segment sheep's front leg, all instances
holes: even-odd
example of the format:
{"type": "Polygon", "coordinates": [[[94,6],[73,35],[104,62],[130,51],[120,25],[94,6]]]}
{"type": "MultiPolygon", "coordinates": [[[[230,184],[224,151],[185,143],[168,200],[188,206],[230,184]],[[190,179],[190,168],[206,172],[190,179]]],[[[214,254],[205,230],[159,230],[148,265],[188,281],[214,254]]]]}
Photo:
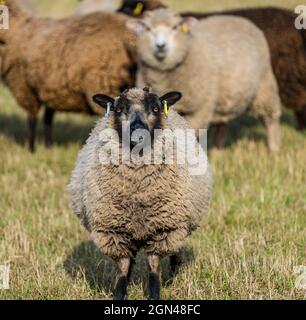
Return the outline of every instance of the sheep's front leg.
{"type": "Polygon", "coordinates": [[[28,118],[28,134],[29,148],[32,153],[36,152],[35,151],[36,130],[37,124],[37,116],[35,115],[29,115],[28,118]]]}
{"type": "Polygon", "coordinates": [[[278,152],[280,148],[281,139],[280,128],[280,124],[278,118],[277,120],[273,120],[267,119],[269,120],[264,120],[267,132],[267,137],[269,150],[272,152],[278,152]]]}
{"type": "Polygon", "coordinates": [[[182,265],[183,261],[182,254],[179,252],[171,256],[170,257],[170,271],[172,276],[176,274],[180,266],[182,265]]]}
{"type": "Polygon", "coordinates": [[[45,146],[46,148],[50,148],[51,147],[53,143],[52,134],[52,124],[55,110],[54,112],[54,110],[49,108],[50,107],[46,107],[45,111],[44,120],[44,132],[45,146]]]}
{"type": "Polygon", "coordinates": [[[219,123],[214,126],[214,144],[216,148],[220,149],[224,148],[225,143],[225,139],[227,127],[227,124],[221,123],[219,123]]]}
{"type": "Polygon", "coordinates": [[[159,300],[160,298],[160,257],[156,255],[150,255],[148,256],[149,276],[149,299],[152,300],[159,300]]]}
{"type": "Polygon", "coordinates": [[[116,276],[114,301],[115,300],[125,300],[127,296],[127,288],[128,280],[131,270],[131,259],[128,257],[124,257],[126,258],[121,258],[117,263],[119,269],[116,276]]]}

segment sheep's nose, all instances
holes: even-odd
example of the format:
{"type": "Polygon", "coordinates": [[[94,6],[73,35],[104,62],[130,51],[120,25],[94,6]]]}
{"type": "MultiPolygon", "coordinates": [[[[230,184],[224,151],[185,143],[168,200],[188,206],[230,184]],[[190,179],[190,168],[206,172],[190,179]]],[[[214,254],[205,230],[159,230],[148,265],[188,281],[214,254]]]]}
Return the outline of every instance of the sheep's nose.
{"type": "Polygon", "coordinates": [[[144,123],[141,121],[136,121],[132,123],[130,127],[130,131],[133,132],[136,130],[147,130],[148,128],[148,126],[144,123]]]}
{"type": "Polygon", "coordinates": [[[164,51],[166,48],[166,43],[158,43],[157,42],[156,47],[159,51],[164,51]]]}

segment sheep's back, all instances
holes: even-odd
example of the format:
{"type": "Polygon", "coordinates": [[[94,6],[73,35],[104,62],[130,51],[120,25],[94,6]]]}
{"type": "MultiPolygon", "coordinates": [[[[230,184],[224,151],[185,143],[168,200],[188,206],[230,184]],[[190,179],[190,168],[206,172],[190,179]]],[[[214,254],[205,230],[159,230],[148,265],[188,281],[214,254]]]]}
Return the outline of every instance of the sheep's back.
{"type": "MultiPolygon", "coordinates": [[[[133,70],[136,64],[136,44],[135,35],[125,27],[126,18],[120,15],[101,13],[96,13],[82,17],[72,17],[56,21],[48,19],[34,19],[30,26],[32,31],[27,33],[29,40],[24,46],[25,57],[21,59],[26,69],[27,78],[30,85],[37,94],[40,100],[59,110],[68,111],[89,112],[93,111],[99,113],[101,109],[96,108],[91,99],[92,95],[98,92],[102,92],[109,95],[117,95],[123,88],[133,85],[135,76],[133,70]]],[[[17,35],[15,43],[20,40],[17,35]]]]}
{"type": "Polygon", "coordinates": [[[252,23],[245,19],[232,16],[215,16],[200,21],[197,31],[197,36],[200,38],[204,31],[209,34],[218,52],[219,57],[219,99],[216,111],[215,122],[222,121],[223,114],[227,118],[235,117],[238,114],[244,112],[253,100],[256,95],[259,84],[265,73],[270,71],[270,57],[267,43],[263,33],[252,23]]]}

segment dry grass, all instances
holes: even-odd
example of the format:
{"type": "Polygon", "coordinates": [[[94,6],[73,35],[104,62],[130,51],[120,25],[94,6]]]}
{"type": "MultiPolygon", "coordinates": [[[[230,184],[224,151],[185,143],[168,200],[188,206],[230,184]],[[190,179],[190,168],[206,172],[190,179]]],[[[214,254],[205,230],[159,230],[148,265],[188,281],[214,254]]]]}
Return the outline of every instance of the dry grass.
{"type": "MultiPolygon", "coordinates": [[[[276,156],[269,155],[264,144],[264,132],[261,126],[246,117],[235,122],[231,128],[226,149],[222,151],[209,151],[214,175],[214,195],[211,209],[202,226],[191,238],[185,251],[186,265],[174,279],[168,277],[168,260],[163,261],[164,286],[161,295],[166,299],[304,299],[305,293],[294,288],[295,276],[292,268],[297,265],[306,265],[306,187],[306,134],[295,131],[293,115],[286,111],[282,123],[283,145],[282,152],[276,156]]],[[[115,270],[113,262],[98,252],[70,210],[66,186],[78,152],[96,119],[77,115],[57,115],[55,126],[56,146],[51,150],[46,150],[40,141],[36,155],[30,154],[24,146],[25,134],[25,114],[16,105],[7,91],[1,88],[0,111],[0,264],[11,264],[11,290],[0,290],[0,299],[100,299],[111,298],[111,283],[115,270]]],[[[145,257],[141,254],[133,274],[130,290],[130,299],[144,299],[143,289],[146,278],[145,257]]],[[[194,7],[204,3],[203,9],[211,6],[213,1],[194,1],[194,7]]],[[[70,1],[52,1],[53,6],[70,6],[70,1]]],[[[218,6],[226,6],[237,1],[218,1],[218,6]]],[[[294,6],[294,1],[282,1],[283,5],[294,6]]],[[[40,0],[42,8],[48,2],[40,0]]]]}

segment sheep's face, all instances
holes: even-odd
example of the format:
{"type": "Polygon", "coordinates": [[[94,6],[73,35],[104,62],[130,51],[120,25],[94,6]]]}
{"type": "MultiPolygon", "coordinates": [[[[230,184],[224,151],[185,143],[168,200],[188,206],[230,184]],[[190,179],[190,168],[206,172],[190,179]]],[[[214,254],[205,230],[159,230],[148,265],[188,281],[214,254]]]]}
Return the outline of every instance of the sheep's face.
{"type": "Polygon", "coordinates": [[[155,129],[164,129],[166,114],[167,110],[164,109],[173,105],[181,99],[182,95],[178,92],[171,92],[161,97],[151,92],[148,88],[142,89],[133,89],[127,90],[121,94],[118,98],[114,99],[101,94],[95,95],[93,98],[96,103],[111,111],[110,116],[112,119],[113,127],[117,132],[122,142],[124,136],[132,138],[128,142],[132,148],[136,144],[132,141],[133,135],[134,135],[141,131],[146,131],[145,136],[153,141],[155,129]]]}
{"type": "Polygon", "coordinates": [[[138,47],[140,56],[142,61],[151,67],[163,70],[167,70],[172,69],[181,63],[185,58],[188,52],[190,46],[191,30],[196,21],[196,18],[183,18],[170,10],[166,9],[159,9],[155,11],[146,13],[144,20],[129,20],[126,25],[131,29],[137,32],[138,38],[138,47]]]}

